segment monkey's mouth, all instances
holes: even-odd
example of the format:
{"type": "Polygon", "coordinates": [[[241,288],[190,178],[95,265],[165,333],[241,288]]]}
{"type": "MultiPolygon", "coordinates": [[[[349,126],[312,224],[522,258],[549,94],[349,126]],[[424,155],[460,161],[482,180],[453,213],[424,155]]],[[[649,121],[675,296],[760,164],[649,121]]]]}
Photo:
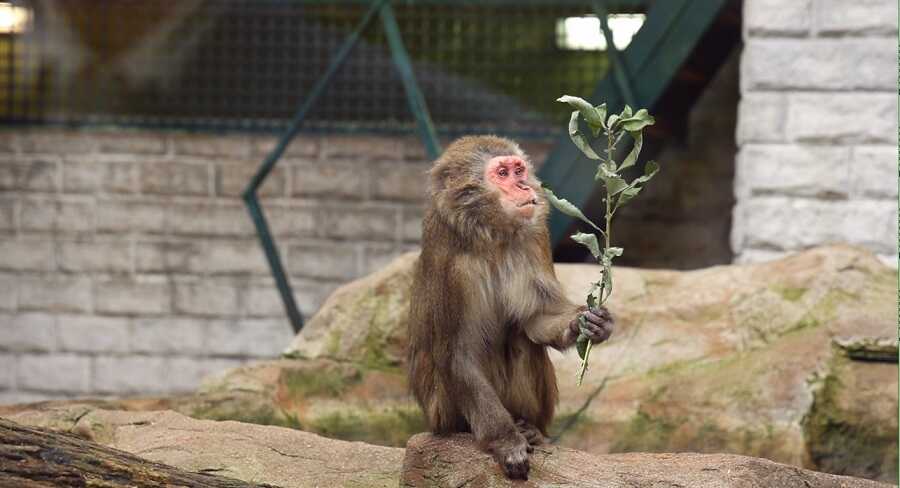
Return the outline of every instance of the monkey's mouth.
{"type": "Polygon", "coordinates": [[[536,198],[534,199],[528,200],[516,205],[520,208],[526,207],[529,206],[534,206],[538,205],[538,202],[536,198]]]}

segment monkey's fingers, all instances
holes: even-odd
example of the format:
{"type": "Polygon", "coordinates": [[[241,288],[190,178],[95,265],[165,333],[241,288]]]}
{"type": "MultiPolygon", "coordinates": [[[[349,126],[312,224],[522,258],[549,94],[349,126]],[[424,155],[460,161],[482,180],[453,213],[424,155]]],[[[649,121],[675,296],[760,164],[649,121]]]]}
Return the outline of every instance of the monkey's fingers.
{"type": "Polygon", "coordinates": [[[582,330],[587,337],[594,343],[598,343],[606,341],[612,335],[612,322],[606,322],[599,325],[594,323],[587,322],[582,330]]]}

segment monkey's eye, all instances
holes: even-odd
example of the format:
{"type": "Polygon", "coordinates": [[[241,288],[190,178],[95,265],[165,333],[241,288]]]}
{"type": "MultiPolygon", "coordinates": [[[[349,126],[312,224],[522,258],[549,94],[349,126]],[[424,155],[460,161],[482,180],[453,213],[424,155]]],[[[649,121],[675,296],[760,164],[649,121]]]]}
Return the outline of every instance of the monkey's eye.
{"type": "Polygon", "coordinates": [[[520,166],[519,166],[515,169],[515,173],[517,176],[521,176],[524,172],[524,167],[520,166]]]}
{"type": "Polygon", "coordinates": [[[507,168],[503,167],[501,167],[497,172],[500,177],[504,177],[508,176],[509,173],[507,168]]]}

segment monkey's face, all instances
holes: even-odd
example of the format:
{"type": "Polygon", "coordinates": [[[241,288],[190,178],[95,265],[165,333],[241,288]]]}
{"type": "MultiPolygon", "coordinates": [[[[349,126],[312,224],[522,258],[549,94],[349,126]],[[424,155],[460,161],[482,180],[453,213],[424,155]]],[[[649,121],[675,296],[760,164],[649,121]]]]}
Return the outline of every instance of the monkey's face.
{"type": "Polygon", "coordinates": [[[513,218],[529,221],[534,217],[537,207],[540,203],[536,192],[532,185],[528,166],[523,159],[515,155],[494,156],[486,162],[484,176],[485,182],[497,192],[500,204],[506,214],[513,218]]]}

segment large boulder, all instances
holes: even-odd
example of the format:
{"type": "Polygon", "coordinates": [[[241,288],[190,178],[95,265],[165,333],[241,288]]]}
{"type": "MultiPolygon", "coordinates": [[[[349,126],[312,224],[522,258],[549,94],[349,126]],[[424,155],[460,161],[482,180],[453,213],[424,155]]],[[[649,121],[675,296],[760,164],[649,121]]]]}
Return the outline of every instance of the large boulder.
{"type": "Polygon", "coordinates": [[[83,405],[68,405],[27,410],[5,417],[19,424],[73,433],[86,439],[136,455],[142,458],[194,472],[209,473],[250,482],[287,487],[397,487],[404,449],[329,439],[298,430],[227,421],[221,422],[193,419],[171,411],[138,412],[105,410],[83,405]]]}
{"type": "MultiPolygon", "coordinates": [[[[577,387],[574,379],[580,363],[574,351],[553,355],[562,394],[553,434],[565,445],[596,453],[636,451],[683,451],[739,453],[840,473],[894,481],[897,474],[896,272],[865,250],[847,246],[828,246],[764,264],[721,266],[687,272],[622,268],[614,269],[615,291],[608,305],[620,323],[616,338],[593,351],[593,363],[583,386],[577,387]]],[[[341,406],[322,401],[303,407],[302,425],[321,424],[318,414],[356,424],[354,432],[382,430],[384,418],[413,430],[422,424],[408,395],[402,395],[409,287],[415,254],[410,252],[378,272],[337,290],[287,349],[290,357],[333,362],[355,371],[334,398],[347,403],[341,406]]],[[[599,267],[585,264],[556,264],[556,272],[570,300],[581,302],[599,267]]],[[[224,391],[232,380],[225,378],[216,387],[224,391]]],[[[380,441],[397,445],[395,436],[380,441]]]]}
{"type": "Polygon", "coordinates": [[[759,458],[725,454],[674,453],[660,454],[638,453],[596,455],[556,446],[537,447],[530,457],[530,470],[527,483],[507,480],[492,458],[478,449],[469,434],[463,434],[442,438],[427,434],[419,434],[410,439],[404,460],[400,487],[442,487],[496,488],[522,486],[537,488],[579,487],[614,488],[717,488],[721,487],[740,488],[782,487],[813,488],[878,488],[892,486],[874,481],[809,471],[759,458]]]}

